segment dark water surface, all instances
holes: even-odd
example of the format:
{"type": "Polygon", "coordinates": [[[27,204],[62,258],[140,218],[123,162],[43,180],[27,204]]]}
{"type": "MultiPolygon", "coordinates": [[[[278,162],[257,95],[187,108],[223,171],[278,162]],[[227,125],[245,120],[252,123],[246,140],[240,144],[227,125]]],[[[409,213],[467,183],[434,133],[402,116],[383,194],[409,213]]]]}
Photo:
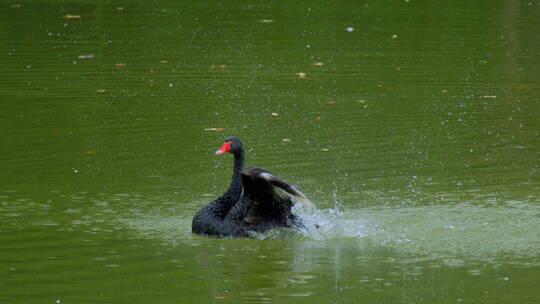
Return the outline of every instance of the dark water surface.
{"type": "Polygon", "coordinates": [[[0,12],[0,303],[265,303],[540,303],[540,4],[533,1],[399,1],[318,1],[305,3],[254,1],[158,1],[2,1],[0,12]],[[190,234],[191,218],[197,209],[220,194],[228,186],[232,161],[230,155],[214,156],[225,135],[240,135],[247,147],[247,162],[262,166],[300,187],[320,208],[313,211],[296,211],[307,222],[321,227],[298,232],[276,231],[250,239],[210,239],[190,234]]]}

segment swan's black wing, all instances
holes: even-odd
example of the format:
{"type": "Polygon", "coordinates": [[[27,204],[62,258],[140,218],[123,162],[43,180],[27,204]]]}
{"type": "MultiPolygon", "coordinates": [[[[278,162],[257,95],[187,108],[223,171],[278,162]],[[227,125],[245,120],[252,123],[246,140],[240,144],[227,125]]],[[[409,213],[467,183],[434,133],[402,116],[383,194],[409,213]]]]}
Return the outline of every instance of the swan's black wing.
{"type": "Polygon", "coordinates": [[[312,207],[313,203],[302,193],[298,189],[265,170],[254,166],[250,166],[243,169],[241,173],[241,177],[243,188],[242,200],[243,210],[243,221],[256,230],[266,230],[267,227],[278,226],[289,226],[294,220],[294,216],[291,212],[291,208],[296,201],[312,207]]]}

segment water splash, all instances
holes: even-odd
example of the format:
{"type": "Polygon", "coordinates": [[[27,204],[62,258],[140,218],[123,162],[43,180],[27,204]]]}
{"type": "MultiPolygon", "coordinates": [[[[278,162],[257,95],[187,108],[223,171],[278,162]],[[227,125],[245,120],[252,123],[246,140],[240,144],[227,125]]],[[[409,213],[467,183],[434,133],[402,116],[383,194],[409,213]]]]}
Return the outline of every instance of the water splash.
{"type": "Polygon", "coordinates": [[[357,210],[347,210],[331,209],[313,210],[295,209],[296,214],[302,219],[305,227],[300,229],[300,234],[309,239],[320,241],[336,239],[354,238],[359,242],[396,249],[405,253],[435,256],[451,256],[460,255],[480,258],[507,255],[527,257],[540,253],[540,205],[531,202],[514,200],[501,205],[486,205],[467,203],[445,204],[429,206],[401,206],[397,207],[387,206],[370,207],[357,210]]]}
{"type": "MultiPolygon", "coordinates": [[[[329,241],[339,240],[354,245],[389,249],[404,253],[426,257],[446,257],[465,256],[480,259],[507,256],[515,258],[537,256],[540,251],[540,205],[536,196],[532,195],[519,199],[494,199],[475,196],[473,200],[461,202],[457,199],[431,205],[418,205],[413,203],[380,205],[375,206],[351,208],[353,204],[348,201],[334,200],[334,207],[325,209],[312,209],[295,206],[293,211],[305,225],[297,230],[283,232],[278,230],[256,236],[260,239],[289,240],[304,240],[316,242],[323,246],[329,246],[329,241]]],[[[93,196],[83,193],[72,195],[52,193],[62,204],[38,203],[31,200],[19,199],[10,193],[1,198],[11,204],[3,203],[6,212],[0,217],[5,223],[4,229],[20,230],[28,225],[44,227],[48,229],[80,230],[90,234],[103,233],[127,233],[130,237],[156,240],[165,244],[198,244],[201,240],[191,234],[191,218],[199,205],[204,205],[205,198],[186,206],[173,200],[165,200],[161,197],[147,197],[140,195],[119,194],[113,195],[104,193],[93,196]],[[63,215],[60,217],[50,217],[51,212],[63,215]]]]}
{"type": "Polygon", "coordinates": [[[307,238],[315,240],[320,240],[344,238],[361,238],[367,236],[373,229],[377,229],[367,218],[359,217],[351,217],[338,209],[337,207],[333,209],[313,209],[309,210],[304,208],[295,207],[294,212],[299,218],[303,224],[299,229],[300,234],[307,238]]]}

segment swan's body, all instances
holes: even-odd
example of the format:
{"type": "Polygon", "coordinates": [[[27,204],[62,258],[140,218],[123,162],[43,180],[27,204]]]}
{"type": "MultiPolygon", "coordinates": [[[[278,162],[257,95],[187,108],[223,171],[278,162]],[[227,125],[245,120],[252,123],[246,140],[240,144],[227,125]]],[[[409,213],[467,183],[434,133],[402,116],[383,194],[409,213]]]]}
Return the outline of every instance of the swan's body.
{"type": "Polygon", "coordinates": [[[246,237],[255,232],[262,232],[275,227],[284,227],[297,224],[297,218],[291,213],[291,208],[296,201],[312,206],[311,202],[299,190],[263,169],[253,166],[243,167],[244,155],[242,142],[236,137],[228,137],[217,154],[227,152],[234,153],[234,164],[231,184],[227,190],[219,197],[199,210],[193,218],[192,229],[193,233],[211,236],[219,236],[246,237]]]}

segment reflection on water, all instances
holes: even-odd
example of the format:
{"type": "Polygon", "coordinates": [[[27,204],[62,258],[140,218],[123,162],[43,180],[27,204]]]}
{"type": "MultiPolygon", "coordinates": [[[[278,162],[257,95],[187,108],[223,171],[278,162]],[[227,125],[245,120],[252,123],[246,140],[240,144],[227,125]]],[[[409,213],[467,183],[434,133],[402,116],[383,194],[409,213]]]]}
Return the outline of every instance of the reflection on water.
{"type": "MultiPolygon", "coordinates": [[[[285,231],[275,230],[255,237],[261,239],[284,239],[289,238],[311,240],[320,242],[322,247],[329,246],[325,241],[340,240],[372,247],[379,247],[410,255],[415,255],[415,259],[422,258],[431,259],[451,257],[470,259],[478,259],[502,257],[509,255],[517,258],[536,257],[540,249],[540,227],[538,221],[540,205],[533,203],[535,199],[531,197],[532,201],[508,201],[502,204],[486,202],[485,204],[459,203],[447,205],[439,205],[412,207],[402,206],[371,207],[354,210],[322,209],[310,210],[299,208],[294,212],[303,220],[305,227],[294,233],[289,229],[285,231]]],[[[180,211],[171,209],[157,210],[149,213],[138,210],[133,214],[118,215],[114,220],[124,224],[142,237],[164,240],[175,243],[188,241],[196,242],[190,234],[191,214],[186,214],[173,216],[169,214],[180,211]]]]}
{"type": "MultiPolygon", "coordinates": [[[[303,208],[295,208],[295,212],[302,220],[305,226],[294,233],[291,229],[275,230],[255,237],[264,240],[310,240],[324,248],[336,240],[366,247],[383,248],[407,255],[414,255],[416,259],[422,258],[431,259],[453,257],[468,259],[496,258],[510,255],[517,258],[534,257],[540,252],[540,232],[538,220],[540,209],[535,196],[530,196],[524,200],[510,200],[502,202],[486,197],[483,203],[458,202],[454,203],[414,206],[380,206],[351,209],[341,207],[307,210],[303,208]]],[[[85,192],[66,195],[54,192],[67,208],[58,208],[61,204],[50,199],[40,204],[28,198],[16,198],[18,194],[2,194],[4,212],[1,218],[4,224],[4,230],[8,231],[38,227],[62,231],[79,231],[89,234],[121,232],[130,238],[143,238],[174,246],[189,243],[195,244],[206,238],[190,235],[191,218],[197,205],[206,203],[201,201],[188,207],[177,201],[167,201],[142,195],[101,193],[94,197],[85,192]],[[59,216],[50,216],[55,213],[59,216]]]]}
{"type": "MultiPolygon", "coordinates": [[[[213,239],[190,234],[191,216],[202,201],[186,206],[176,201],[162,201],[157,197],[129,194],[84,193],[68,194],[55,191],[47,202],[39,203],[15,193],[2,194],[2,243],[11,245],[4,251],[4,273],[13,275],[37,267],[51,270],[77,265],[83,272],[101,266],[104,276],[127,271],[134,272],[125,284],[142,283],[147,268],[169,277],[184,273],[172,281],[191,276],[206,280],[214,298],[247,299],[259,303],[291,298],[316,296],[330,301],[335,294],[362,291],[375,298],[381,292],[397,293],[404,297],[414,297],[413,290],[429,285],[447,296],[448,290],[442,291],[441,271],[449,280],[460,281],[458,289],[487,280],[498,287],[515,283],[516,276],[530,277],[539,268],[538,257],[540,238],[538,216],[540,209],[533,196],[523,200],[510,200],[503,203],[488,199],[481,204],[468,202],[413,206],[381,206],[356,209],[337,208],[310,210],[299,209],[294,211],[305,221],[307,228],[299,231],[271,231],[254,239],[213,239]],[[49,237],[39,242],[34,239],[39,231],[45,231],[49,237]],[[39,248],[40,244],[46,247],[20,255],[21,248],[39,248]],[[37,259],[42,261],[33,266],[25,266],[26,260],[37,259]],[[79,248],[76,252],[64,251],[65,244],[79,248]]],[[[185,292],[183,299],[194,299],[209,290],[193,285],[190,292],[185,292]]],[[[487,289],[497,298],[498,291],[491,286],[487,289]]],[[[96,284],[88,282],[87,288],[94,289],[96,284]]],[[[158,276],[155,282],[164,282],[158,276]]],[[[16,283],[8,278],[8,284],[16,283]]]]}
{"type": "MultiPolygon", "coordinates": [[[[295,208],[294,212],[302,219],[306,227],[294,233],[274,231],[259,236],[264,239],[294,238],[324,242],[339,239],[356,243],[360,242],[376,246],[386,247],[406,253],[435,257],[439,254],[462,255],[469,258],[507,254],[526,257],[540,252],[540,232],[538,221],[540,208],[534,195],[522,200],[510,200],[503,202],[488,198],[482,203],[465,202],[424,206],[381,206],[352,209],[340,207],[328,209],[313,209],[295,208]]],[[[191,218],[197,205],[203,205],[204,201],[197,202],[186,209],[182,202],[166,201],[142,195],[101,193],[92,197],[86,192],[66,195],[56,192],[50,193],[58,197],[62,204],[49,199],[42,203],[26,198],[18,198],[19,193],[1,195],[3,211],[2,218],[5,231],[25,229],[29,226],[43,226],[59,230],[77,230],[89,233],[117,230],[139,237],[175,243],[182,242],[196,242],[206,238],[190,235],[191,218]],[[70,206],[59,209],[60,205],[70,206]]]]}

